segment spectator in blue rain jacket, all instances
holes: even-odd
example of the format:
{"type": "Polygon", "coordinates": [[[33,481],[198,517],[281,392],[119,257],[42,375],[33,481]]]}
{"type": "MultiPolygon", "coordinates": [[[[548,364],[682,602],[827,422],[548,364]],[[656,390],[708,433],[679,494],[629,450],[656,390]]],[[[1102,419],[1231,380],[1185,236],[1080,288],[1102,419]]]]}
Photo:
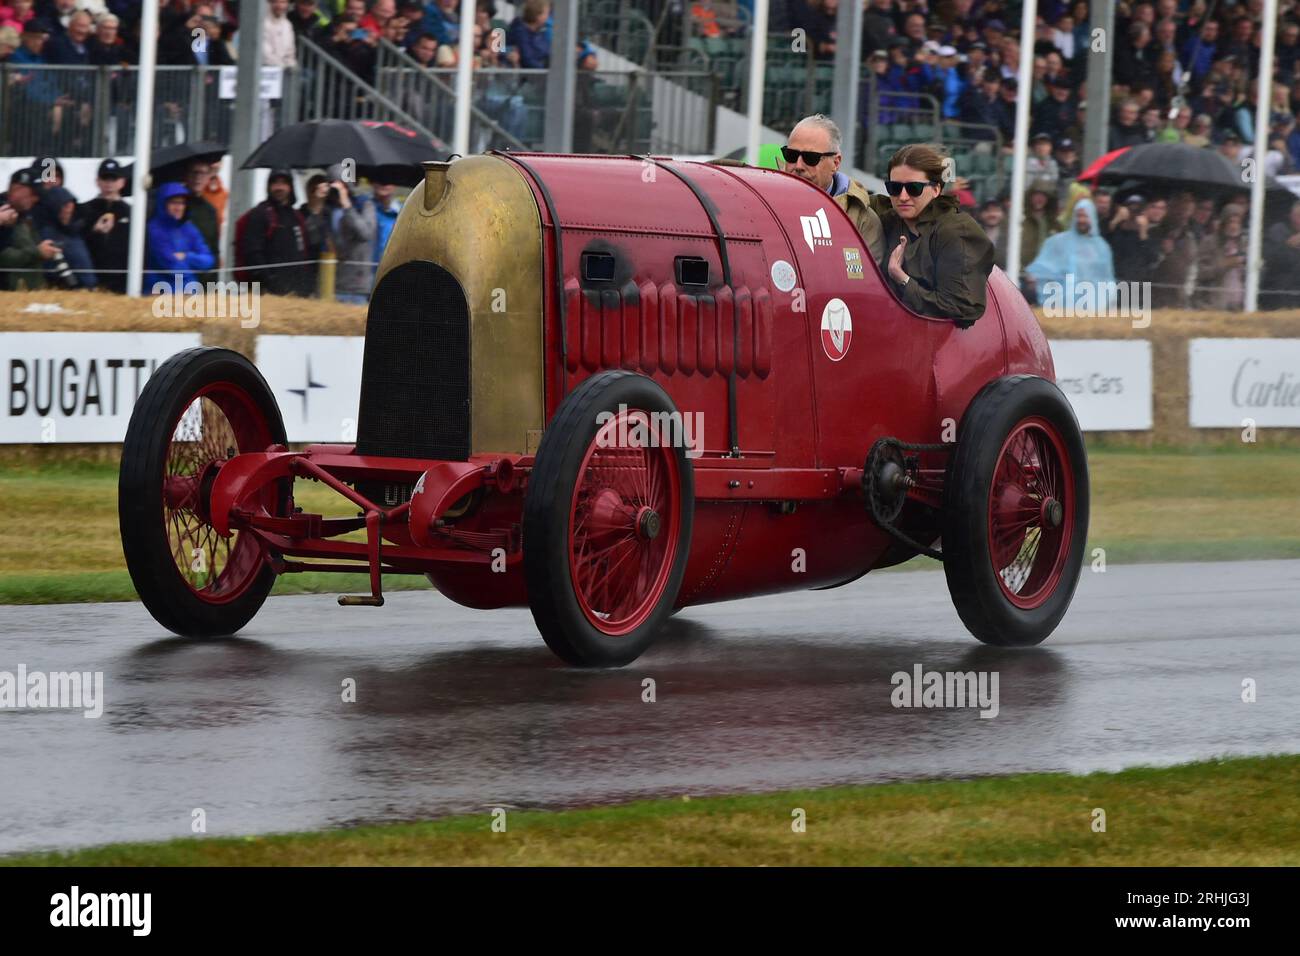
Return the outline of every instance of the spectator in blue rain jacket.
{"type": "Polygon", "coordinates": [[[936,71],[938,83],[942,91],[942,115],[945,120],[959,120],[962,110],[962,100],[967,86],[961,73],[956,50],[951,46],[942,46],[939,51],[939,65],[936,71]]]}
{"type": "Polygon", "coordinates": [[[184,183],[172,182],[164,184],[157,192],[157,211],[148,224],[146,265],[149,270],[145,277],[145,288],[154,293],[171,292],[178,279],[181,286],[192,280],[197,281],[197,274],[214,267],[215,259],[197,228],[185,219],[188,192],[184,183]]]}
{"type": "Polygon", "coordinates": [[[550,0],[526,0],[515,20],[510,23],[506,33],[506,44],[517,57],[517,65],[526,69],[541,69],[549,66],[552,30],[550,0]]]}
{"type": "Polygon", "coordinates": [[[437,40],[439,45],[454,45],[459,41],[459,0],[429,0],[425,7],[425,16],[421,24],[421,32],[432,34],[437,40]]]}
{"type": "Polygon", "coordinates": [[[397,201],[395,195],[395,184],[372,177],[372,193],[376,215],[376,235],[374,257],[375,262],[380,261],[402,206],[401,202],[397,201]]]}
{"type": "MultiPolygon", "coordinates": [[[[876,88],[879,92],[879,100],[878,123],[882,126],[889,126],[903,121],[903,115],[895,112],[894,109],[900,109],[909,104],[901,102],[902,94],[906,92],[903,80],[903,74],[892,70],[889,60],[890,54],[883,50],[877,50],[872,52],[868,59],[868,67],[875,75],[876,88]]],[[[864,82],[863,93],[860,97],[860,120],[864,127],[869,124],[870,108],[870,98],[867,94],[868,86],[864,82]]]]}
{"type": "Polygon", "coordinates": [[[1199,83],[1208,73],[1216,57],[1220,28],[1217,20],[1209,19],[1202,23],[1199,33],[1184,44],[1181,60],[1182,66],[1190,73],[1193,84],[1199,83]]]}

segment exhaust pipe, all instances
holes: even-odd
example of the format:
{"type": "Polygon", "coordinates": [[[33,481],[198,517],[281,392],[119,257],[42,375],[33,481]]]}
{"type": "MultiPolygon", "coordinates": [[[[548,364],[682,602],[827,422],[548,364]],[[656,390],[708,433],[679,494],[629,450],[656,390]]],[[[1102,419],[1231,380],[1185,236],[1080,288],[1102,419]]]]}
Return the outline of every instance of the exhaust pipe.
{"type": "Polygon", "coordinates": [[[433,211],[445,198],[449,188],[448,173],[451,163],[444,161],[428,161],[421,164],[424,171],[424,208],[427,213],[433,211]]]}

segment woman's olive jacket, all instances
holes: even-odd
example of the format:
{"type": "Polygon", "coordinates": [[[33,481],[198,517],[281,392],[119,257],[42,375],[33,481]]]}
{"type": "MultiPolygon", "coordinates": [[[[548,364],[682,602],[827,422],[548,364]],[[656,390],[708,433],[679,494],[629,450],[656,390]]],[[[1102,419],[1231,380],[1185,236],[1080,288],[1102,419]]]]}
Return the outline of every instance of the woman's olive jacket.
{"type": "Polygon", "coordinates": [[[920,314],[953,319],[960,326],[967,327],[982,315],[985,309],[987,280],[994,263],[994,246],[976,220],[962,211],[956,199],[948,195],[940,195],[930,202],[914,223],[918,234],[912,235],[885,195],[871,195],[871,205],[881,220],[885,242],[882,270],[888,279],[888,261],[901,236],[907,234],[908,242],[901,264],[911,280],[901,288],[890,278],[895,292],[904,304],[920,314]]]}

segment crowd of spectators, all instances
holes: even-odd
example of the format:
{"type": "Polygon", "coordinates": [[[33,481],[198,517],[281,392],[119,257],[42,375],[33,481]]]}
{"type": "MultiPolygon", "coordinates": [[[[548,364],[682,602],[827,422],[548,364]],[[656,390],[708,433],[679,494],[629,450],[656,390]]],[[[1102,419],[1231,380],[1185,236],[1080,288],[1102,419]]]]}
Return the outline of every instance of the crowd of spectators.
{"type": "MultiPolygon", "coordinates": [[[[394,184],[374,181],[363,191],[335,169],[309,179],[305,201],[295,206],[292,175],[278,170],[268,180],[268,195],[234,227],[236,277],[261,281],[265,292],[315,296],[321,258],[329,254],[338,261],[334,292],[341,301],[365,302],[378,260],[400,208],[394,184]]],[[[127,172],[112,158],[99,164],[96,197],[80,204],[64,185],[62,166],[51,157],[15,173],[0,200],[0,288],[97,288],[124,293],[132,203],[123,198],[127,172]]],[[[138,64],[140,0],[5,0],[0,3],[0,61],[18,67],[9,74],[16,121],[89,134],[93,97],[73,78],[21,67],[42,64],[121,66],[138,64]]],[[[373,82],[379,39],[389,40],[429,69],[457,67],[460,26],[460,0],[269,0],[262,29],[262,58],[265,66],[297,66],[297,36],[306,36],[362,80],[373,82]]],[[[181,181],[160,184],[149,199],[146,251],[146,287],[215,279],[228,194],[213,163],[194,161],[181,181]]],[[[157,62],[162,65],[230,66],[238,60],[238,0],[168,0],[161,9],[157,62]]],[[[522,0],[507,26],[494,25],[495,0],[476,0],[474,67],[537,69],[549,66],[552,20],[550,0],[522,0]]],[[[521,96],[485,90],[480,105],[514,133],[523,123],[521,96]]],[[[584,42],[575,52],[582,70],[595,70],[595,51],[584,42]]]]}
{"type": "MultiPolygon", "coordinates": [[[[268,0],[262,30],[262,59],[266,66],[296,66],[295,36],[307,36],[362,75],[373,71],[374,50],[382,37],[412,53],[418,45],[422,62],[439,68],[457,65],[461,0],[268,0]]],[[[138,63],[141,0],[5,0],[0,3],[0,63],[128,66],[138,63]]],[[[239,0],[164,0],[160,13],[157,63],[161,65],[228,65],[236,62],[239,0]]],[[[474,56],[476,66],[542,68],[549,64],[551,40],[551,0],[519,0],[516,18],[503,28],[493,26],[498,11],[495,0],[476,0],[474,56]]]]}
{"type": "MultiPolygon", "coordinates": [[[[1263,0],[1118,0],[1113,35],[1113,113],[1109,127],[1109,148],[1155,141],[1217,145],[1232,137],[1252,147],[1263,0]]],[[[861,0],[865,7],[861,50],[877,89],[898,109],[920,102],[918,93],[934,98],[944,119],[997,130],[1010,141],[1018,97],[1019,5],[1002,0],[861,0]]],[[[261,54],[267,66],[296,66],[295,36],[306,36],[362,79],[373,80],[379,40],[388,40],[431,69],[457,65],[461,0],[268,0],[261,54]]],[[[123,65],[138,62],[140,0],[0,0],[0,61],[12,64],[123,65]]],[[[1088,0],[1042,0],[1038,4],[1031,103],[1032,132],[1078,141],[1082,139],[1087,56],[1096,42],[1088,0]]],[[[239,7],[237,0],[166,0],[161,11],[157,61],[163,65],[227,65],[236,62],[239,7]]],[[[475,0],[474,66],[544,68],[549,64],[552,38],[551,0],[519,0],[514,19],[501,28],[496,0],[475,0]]],[[[1270,170],[1295,172],[1300,154],[1300,7],[1283,0],[1277,43],[1271,122],[1266,136],[1270,170]]],[[[771,0],[771,32],[804,31],[813,56],[832,58],[837,46],[836,21],[841,0],[771,0]]],[[[648,17],[679,10],[699,34],[743,29],[753,0],[639,0],[648,17]]],[[[11,78],[23,94],[49,111],[52,122],[84,121],[92,105],[65,84],[34,71],[11,78]]],[[[594,51],[583,44],[577,52],[584,67],[594,67],[594,51]]]]}
{"type": "MultiPolygon", "coordinates": [[[[0,62],[18,67],[8,72],[15,120],[26,128],[47,130],[47,140],[86,156],[93,125],[95,79],[88,73],[63,73],[22,67],[49,65],[126,67],[139,61],[140,0],[0,0],[0,62]]],[[[391,42],[427,69],[454,69],[459,58],[460,0],[267,0],[262,28],[261,58],[264,66],[298,67],[298,36],[307,38],[363,82],[374,85],[380,40],[391,42]]],[[[156,59],[161,66],[228,66],[237,63],[240,4],[235,0],[163,0],[156,59]]],[[[550,0],[519,0],[512,21],[499,21],[496,0],[475,0],[474,67],[509,71],[549,66],[553,20],[550,0]]],[[[479,83],[476,87],[480,107],[516,137],[523,132],[522,101],[479,83]]],[[[131,88],[113,82],[114,108],[129,123],[131,88]]],[[[160,90],[161,121],[175,120],[184,108],[160,90]]],[[[580,68],[595,70],[595,51],[583,42],[576,51],[580,68]]],[[[421,121],[446,117],[427,117],[428,103],[404,103],[419,108],[421,121]]],[[[215,85],[217,77],[208,75],[204,82],[215,85]]]]}
{"type": "MultiPolygon", "coordinates": [[[[1051,235],[1081,228],[1081,218],[1071,218],[1081,198],[1090,198],[1099,236],[1113,248],[1116,278],[1152,279],[1164,304],[1240,303],[1243,284],[1246,217],[1242,200],[1144,189],[1114,196],[1077,184],[1086,109],[1086,61],[1099,40],[1087,0],[1041,0],[1033,44],[1033,81],[1027,93],[1018,88],[1020,6],[1001,0],[863,0],[863,66],[880,98],[879,123],[903,122],[927,97],[962,136],[1010,151],[1017,99],[1029,95],[1032,142],[1021,261],[1030,264],[1051,235]]],[[[1263,168],[1272,175],[1300,172],[1300,3],[1282,0],[1268,130],[1254,129],[1263,0],[1119,0],[1112,34],[1113,62],[1108,148],[1169,141],[1217,151],[1235,163],[1263,148],[1263,168]]],[[[362,80],[373,80],[380,39],[390,41],[429,69],[457,65],[461,0],[270,0],[263,29],[263,61],[268,65],[296,66],[296,36],[306,36],[362,80]]],[[[112,233],[127,216],[109,207],[123,200],[100,178],[101,197],[77,206],[34,175],[17,177],[0,215],[0,265],[9,283],[47,277],[115,288],[119,244],[112,233]],[[99,278],[76,263],[85,260],[109,271],[99,278]]],[[[140,0],[3,0],[0,4],[0,60],[18,66],[41,63],[117,65],[137,62],[140,0]]],[[[381,210],[391,210],[391,192],[381,184],[372,196],[357,196],[333,179],[317,181],[293,216],[274,216],[274,231],[295,228],[294,254],[310,261],[329,245],[359,249],[383,235],[381,210]]],[[[236,61],[239,8],[237,0],[170,0],[163,7],[158,46],[160,64],[221,65],[236,61]]],[[[495,0],[476,0],[474,66],[509,69],[548,67],[552,40],[551,1],[522,0],[503,29],[495,0]]],[[[811,56],[828,59],[835,55],[840,0],[771,0],[770,29],[774,34],[803,30],[811,56]]],[[[637,4],[656,23],[667,10],[689,30],[708,36],[743,31],[753,9],[751,0],[644,0],[637,4]]],[[[87,126],[90,106],[68,83],[19,69],[10,74],[15,91],[55,126],[87,126]]],[[[1300,213],[1269,225],[1265,287],[1290,300],[1300,277],[1300,213]]],[[[480,105],[512,135],[525,116],[517,87],[500,88],[484,87],[480,105]]],[[[205,185],[187,182],[186,219],[214,253],[217,217],[203,213],[205,185]]],[[[1002,194],[976,210],[1003,258],[1006,244],[1008,197],[1002,194]]],[[[594,50],[582,43],[575,54],[584,70],[595,69],[594,50]]],[[[289,248],[260,227],[265,246],[289,248]]],[[[957,191],[973,207],[970,191],[957,191]]]]}
{"type": "MultiPolygon", "coordinates": [[[[1038,3],[1030,95],[1031,132],[1080,141],[1084,127],[1089,52],[1106,42],[1112,50],[1112,109],[1108,129],[1110,149],[1150,142],[1184,142],[1199,146],[1216,146],[1233,139],[1252,147],[1264,0],[1117,0],[1113,33],[1103,38],[1091,22],[1089,0],[1042,0],[1038,3]]],[[[884,103],[902,109],[936,102],[942,120],[995,128],[1009,142],[1019,97],[1020,5],[997,0],[865,0],[862,51],[884,103]]],[[[1300,5],[1282,0],[1277,38],[1270,122],[1266,137],[1270,171],[1289,173],[1300,169],[1300,5]]],[[[837,43],[836,21],[841,0],[773,0],[772,32],[803,29],[815,57],[833,58],[837,43]]],[[[691,7],[712,10],[723,0],[699,0],[691,7]]]]}
{"type": "MultiPolygon", "coordinates": [[[[1227,197],[1198,194],[1194,188],[1140,192],[1141,187],[1119,191],[1073,183],[1064,204],[1058,204],[1054,183],[1042,180],[1030,183],[1021,235],[1021,259],[1026,271],[1022,285],[1027,296],[1044,301],[1046,280],[1065,281],[1065,272],[1054,263],[1068,263],[1075,282],[1080,284],[1079,255],[1064,257],[1047,240],[1067,233],[1078,250],[1085,247],[1084,240],[1106,247],[1104,255],[1093,256],[1091,279],[1105,282],[1150,283],[1150,305],[1155,308],[1204,308],[1240,311],[1244,306],[1249,209],[1246,195],[1227,197]],[[1087,226],[1078,220],[1078,209],[1085,204],[1091,210],[1087,226]]],[[[1300,203],[1292,203],[1285,218],[1265,225],[1264,264],[1258,305],[1260,309],[1300,308],[1300,203]]],[[[997,264],[1005,267],[1008,224],[1006,202],[994,199],[980,205],[977,215],[994,245],[997,264]]]]}
{"type": "MultiPolygon", "coordinates": [[[[342,301],[365,302],[377,263],[400,207],[392,183],[374,182],[361,191],[336,169],[310,179],[304,203],[295,206],[292,176],[279,170],[269,178],[267,197],[234,227],[236,277],[261,281],[266,292],[314,296],[319,286],[319,261],[329,253],[338,261],[334,293],[342,301]]],[[[63,184],[63,169],[54,159],[40,159],[13,176],[7,193],[0,195],[0,286],[8,288],[67,287],[124,291],[131,204],[122,197],[127,173],[112,159],[100,163],[96,197],[79,204],[63,184]]],[[[457,67],[460,26],[460,0],[269,0],[262,29],[262,60],[267,66],[297,66],[297,36],[306,36],[363,81],[373,81],[380,39],[388,40],[430,70],[457,67]]],[[[140,0],[9,0],[0,4],[0,63],[126,66],[138,62],[140,0]]],[[[149,198],[145,285],[212,280],[221,265],[219,243],[227,196],[214,163],[194,161],[182,181],[162,184],[149,198]]],[[[161,10],[157,61],[164,65],[230,65],[237,60],[239,3],[234,0],[169,0],[161,10]]],[[[474,67],[541,69],[549,66],[553,17],[551,0],[520,0],[514,19],[502,27],[494,0],[476,0],[474,67]]],[[[76,85],[42,71],[18,69],[9,78],[28,108],[15,107],[21,121],[90,130],[90,95],[77,96],[76,85]]],[[[517,87],[483,85],[477,105],[513,134],[522,132],[525,108],[517,87]]],[[[597,65],[593,47],[581,42],[574,54],[588,78],[597,65]]],[[[414,102],[405,105],[425,111],[440,105],[414,102]]]]}
{"type": "MultiPolygon", "coordinates": [[[[293,174],[286,170],[271,171],[264,200],[229,227],[234,229],[235,279],[260,282],[264,293],[307,297],[319,295],[322,263],[337,262],[332,288],[339,302],[366,303],[375,271],[401,207],[396,185],[376,176],[365,189],[347,181],[341,164],[307,179],[305,201],[296,203],[293,174]]],[[[125,292],[132,205],[123,198],[129,172],[112,158],[99,163],[96,180],[98,195],[80,204],[65,184],[63,166],[54,158],[42,158],[12,174],[7,192],[0,194],[0,289],[29,290],[47,287],[125,292]]],[[[220,164],[197,158],[187,165],[182,178],[160,184],[150,195],[145,251],[145,292],[216,280],[221,263],[220,239],[227,215],[229,195],[220,178],[220,164]]]]}
{"type": "MultiPolygon", "coordinates": [[[[1268,129],[1254,129],[1264,0],[1117,0],[1112,35],[1103,38],[1091,23],[1089,0],[1041,0],[1037,6],[1030,108],[1032,140],[1020,262],[1031,265],[1051,235],[1088,228],[1074,212],[1088,199],[1098,236],[1112,252],[1114,281],[1152,281],[1155,306],[1240,308],[1244,302],[1247,198],[1141,186],[1117,193],[1077,183],[1087,107],[1086,76],[1090,51],[1110,42],[1113,55],[1108,150],[1148,143],[1180,143],[1219,152],[1233,164],[1262,153],[1262,169],[1273,176],[1300,173],[1300,4],[1281,1],[1268,129]]],[[[1001,140],[1004,154],[1011,151],[1019,89],[1020,5],[996,0],[865,0],[862,50],[880,97],[879,123],[908,122],[916,108],[933,102],[956,138],[1001,140]]],[[[1267,222],[1261,308],[1300,305],[1300,211],[1282,220],[1267,222]]],[[[772,31],[805,29],[813,56],[834,57],[839,0],[773,0],[772,31]]],[[[1004,194],[980,204],[977,215],[996,244],[999,264],[1004,265],[1010,199],[1004,194]]],[[[715,9],[720,0],[702,0],[693,7],[715,9]]],[[[974,206],[972,193],[958,191],[974,206]]]]}

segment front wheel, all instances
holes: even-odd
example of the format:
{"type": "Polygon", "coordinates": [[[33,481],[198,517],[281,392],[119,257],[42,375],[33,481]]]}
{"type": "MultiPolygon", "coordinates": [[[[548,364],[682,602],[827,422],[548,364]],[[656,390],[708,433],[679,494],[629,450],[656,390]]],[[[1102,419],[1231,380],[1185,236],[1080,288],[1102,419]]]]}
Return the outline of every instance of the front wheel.
{"type": "Polygon", "coordinates": [[[584,666],[624,665],[648,648],[663,621],[671,614],[682,580],[690,544],[694,502],[693,473],[686,456],[677,411],[665,391],[649,378],[624,371],[605,371],[586,380],[564,399],[542,440],[526,492],[523,529],[524,567],[530,606],[538,628],[549,647],[567,663],[584,666]]]}
{"type": "Polygon", "coordinates": [[[986,386],[972,402],[963,419],[958,444],[945,477],[943,543],[945,573],[954,604],[964,624],[977,639],[992,645],[1023,646],[1038,644],[1051,634],[1068,608],[1081,572],[1089,515],[1089,480],[1083,438],[1071,406],[1057,387],[1045,379],[1024,375],[1001,379],[986,386]]]}
{"type": "MultiPolygon", "coordinates": [[[[219,467],[239,453],[259,451],[286,443],[285,429],[273,395],[259,371],[242,355],[225,349],[195,348],[174,355],[150,377],[133,411],[122,450],[118,489],[120,530],[128,571],[144,605],[159,624],[180,635],[202,637],[233,634],[257,613],[274,583],[275,574],[257,537],[236,531],[223,539],[210,524],[206,502],[219,467]]],[[[253,504],[272,514],[281,513],[283,494],[272,485],[253,504]]]]}

